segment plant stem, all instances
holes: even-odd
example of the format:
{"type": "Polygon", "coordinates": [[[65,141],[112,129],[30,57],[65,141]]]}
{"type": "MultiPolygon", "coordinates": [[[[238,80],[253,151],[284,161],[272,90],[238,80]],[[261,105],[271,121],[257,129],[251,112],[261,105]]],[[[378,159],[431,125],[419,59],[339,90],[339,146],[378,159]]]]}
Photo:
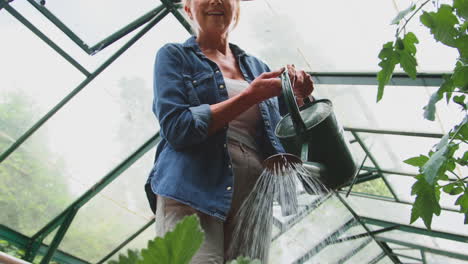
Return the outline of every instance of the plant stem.
{"type": "Polygon", "coordinates": [[[465,119],[463,119],[463,120],[457,129],[455,133],[451,138],[447,145],[449,145],[455,138],[460,131],[464,124],[465,119]]]}
{"type": "Polygon", "coordinates": [[[419,10],[429,2],[431,1],[429,0],[426,1],[412,13],[412,15],[406,20],[404,25],[399,29],[397,29],[396,38],[398,38],[399,34],[400,34],[402,29],[406,29],[405,28],[408,23],[417,12],[419,12],[419,10]]]}

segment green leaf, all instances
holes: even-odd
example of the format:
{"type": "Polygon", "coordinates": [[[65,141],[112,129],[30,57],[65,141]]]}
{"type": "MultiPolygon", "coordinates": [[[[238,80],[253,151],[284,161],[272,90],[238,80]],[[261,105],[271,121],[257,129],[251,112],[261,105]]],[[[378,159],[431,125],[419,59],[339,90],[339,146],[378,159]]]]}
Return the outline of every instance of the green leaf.
{"type": "Polygon", "coordinates": [[[428,157],[424,155],[421,155],[417,157],[409,158],[403,162],[413,166],[418,167],[422,167],[429,159],[428,157]]]}
{"type": "Polygon", "coordinates": [[[420,218],[423,220],[427,228],[431,229],[432,218],[434,214],[436,215],[440,215],[441,209],[439,202],[440,196],[440,190],[433,185],[431,185],[426,181],[422,175],[417,175],[417,180],[412,187],[412,195],[416,195],[416,198],[412,208],[410,224],[420,218]]]}
{"type": "Polygon", "coordinates": [[[462,187],[458,186],[453,183],[452,183],[443,187],[443,191],[448,194],[453,195],[457,195],[461,193],[463,193],[464,189],[462,187]]]}
{"type": "Polygon", "coordinates": [[[449,134],[446,134],[441,140],[438,144],[436,148],[437,151],[432,155],[422,168],[422,172],[427,182],[431,185],[435,185],[440,168],[443,166],[447,159],[446,155],[449,151],[448,144],[449,134]]]}
{"type": "Polygon", "coordinates": [[[452,11],[452,7],[448,5],[442,4],[439,9],[435,12],[425,12],[420,16],[420,20],[426,27],[430,28],[431,34],[433,34],[435,39],[449,46],[454,46],[454,41],[458,33],[457,28],[456,30],[455,25],[459,23],[457,18],[452,11]]]}
{"type": "Polygon", "coordinates": [[[396,51],[399,55],[400,60],[400,64],[404,71],[413,79],[415,79],[417,71],[416,72],[417,61],[415,55],[417,50],[415,44],[419,43],[417,37],[412,32],[408,32],[401,41],[400,37],[397,41],[398,45],[396,47],[396,51]]]}
{"type": "Polygon", "coordinates": [[[248,258],[242,257],[243,256],[239,257],[235,260],[229,262],[228,264],[261,264],[260,260],[252,260],[248,258]]]}
{"type": "Polygon", "coordinates": [[[135,264],[141,259],[140,254],[138,250],[132,250],[130,248],[127,252],[127,255],[119,254],[118,261],[113,260],[108,262],[108,264],[135,264]]]}
{"type": "Polygon", "coordinates": [[[193,256],[200,247],[204,239],[204,235],[201,230],[198,218],[195,214],[184,218],[183,220],[178,223],[173,231],[169,232],[162,238],[158,237],[151,241],[149,241],[147,249],[143,249],[141,253],[143,259],[137,263],[140,264],[188,264],[193,256]]]}
{"type": "Polygon", "coordinates": [[[464,18],[462,19],[468,20],[468,0],[454,0],[454,4],[453,5],[458,16],[464,18]]]}
{"type": "Polygon", "coordinates": [[[455,205],[460,205],[460,212],[467,213],[468,213],[468,189],[466,190],[465,190],[464,194],[459,197],[458,198],[455,203],[455,205]]]}
{"type": "Polygon", "coordinates": [[[455,96],[453,99],[454,102],[458,104],[465,110],[467,109],[467,107],[465,103],[464,104],[465,99],[465,95],[461,95],[459,96],[455,96]]]}
{"type": "Polygon", "coordinates": [[[461,61],[456,64],[456,67],[452,76],[452,79],[455,87],[457,87],[463,90],[468,90],[468,65],[462,65],[461,61]]]}
{"type": "MultiPolygon", "coordinates": [[[[462,35],[456,39],[454,43],[456,48],[457,48],[460,55],[460,56],[459,60],[465,64],[465,65],[468,64],[468,35],[462,35]]],[[[463,27],[468,26],[468,21],[466,21],[463,25],[463,27]]],[[[463,30],[466,31],[466,30],[467,29],[463,30]]]]}
{"type": "Polygon", "coordinates": [[[378,56],[382,60],[378,65],[382,68],[377,75],[378,83],[379,83],[378,87],[377,102],[381,100],[383,96],[384,87],[390,80],[392,76],[395,67],[399,62],[399,54],[395,51],[392,40],[384,44],[383,47],[378,56]]]}
{"type": "Polygon", "coordinates": [[[406,9],[399,12],[395,18],[391,21],[391,25],[395,24],[399,24],[402,19],[412,11],[415,10],[416,5],[413,3],[412,2],[411,6],[406,9]]]}

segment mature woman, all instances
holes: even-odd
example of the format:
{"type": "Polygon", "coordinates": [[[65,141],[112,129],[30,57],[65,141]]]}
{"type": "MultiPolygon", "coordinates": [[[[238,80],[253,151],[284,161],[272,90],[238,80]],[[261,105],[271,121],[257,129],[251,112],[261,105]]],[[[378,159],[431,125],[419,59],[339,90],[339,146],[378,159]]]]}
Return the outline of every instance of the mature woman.
{"type": "MultiPolygon", "coordinates": [[[[155,163],[145,187],[153,210],[156,214],[156,226],[158,235],[163,235],[185,216],[195,214],[199,216],[205,235],[205,241],[191,263],[220,263],[238,256],[230,256],[226,253],[231,241],[231,235],[235,225],[234,216],[253,187],[262,170],[261,163],[269,155],[285,152],[273,130],[280,118],[279,110],[281,90],[281,82],[278,77],[284,69],[272,71],[260,60],[245,53],[242,49],[228,42],[229,32],[237,24],[239,17],[239,0],[185,0],[184,10],[195,26],[197,34],[182,44],[167,44],[157,52],[154,73],[154,111],[159,121],[162,139],[157,149],[155,163]]],[[[299,101],[313,91],[312,81],[309,75],[290,66],[290,75],[294,80],[295,93],[299,101]]]]}

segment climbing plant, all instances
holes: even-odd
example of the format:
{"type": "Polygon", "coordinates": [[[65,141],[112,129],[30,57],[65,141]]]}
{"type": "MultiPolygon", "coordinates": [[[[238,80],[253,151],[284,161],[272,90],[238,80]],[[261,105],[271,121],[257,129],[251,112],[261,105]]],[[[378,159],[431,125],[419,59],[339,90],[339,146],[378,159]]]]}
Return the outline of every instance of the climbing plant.
{"type": "Polygon", "coordinates": [[[378,85],[377,102],[382,99],[385,85],[390,81],[396,65],[400,66],[411,78],[415,79],[417,74],[416,66],[418,65],[416,57],[418,38],[413,32],[407,32],[406,26],[417,14],[421,23],[430,30],[431,34],[436,41],[443,45],[456,49],[459,55],[455,62],[453,73],[443,76],[443,83],[431,96],[428,103],[424,108],[424,119],[435,121],[436,104],[445,97],[446,103],[457,105],[464,114],[457,124],[425,155],[421,155],[407,159],[405,163],[419,168],[419,173],[413,186],[411,194],[416,195],[411,214],[411,223],[421,218],[429,230],[434,215],[440,215],[441,207],[439,203],[441,192],[456,196],[455,206],[459,206],[459,212],[465,215],[464,224],[468,224],[468,177],[458,174],[461,170],[456,168],[467,167],[468,161],[467,141],[468,137],[467,98],[468,83],[468,0],[452,0],[450,4],[427,0],[421,3],[412,4],[409,8],[400,12],[391,23],[397,26],[395,40],[385,43],[379,55],[381,69],[377,75],[378,85]],[[435,10],[430,12],[422,9],[429,3],[433,5],[435,10]]]}

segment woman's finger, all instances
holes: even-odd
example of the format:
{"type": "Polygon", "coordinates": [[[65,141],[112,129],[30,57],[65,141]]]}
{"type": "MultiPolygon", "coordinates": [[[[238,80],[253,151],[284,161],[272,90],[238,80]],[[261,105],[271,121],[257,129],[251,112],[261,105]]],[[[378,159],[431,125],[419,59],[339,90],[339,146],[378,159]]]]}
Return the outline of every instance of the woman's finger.
{"type": "Polygon", "coordinates": [[[281,74],[285,69],[284,67],[281,68],[274,71],[268,72],[266,72],[262,73],[261,76],[263,79],[274,78],[279,77],[281,74]]]}

